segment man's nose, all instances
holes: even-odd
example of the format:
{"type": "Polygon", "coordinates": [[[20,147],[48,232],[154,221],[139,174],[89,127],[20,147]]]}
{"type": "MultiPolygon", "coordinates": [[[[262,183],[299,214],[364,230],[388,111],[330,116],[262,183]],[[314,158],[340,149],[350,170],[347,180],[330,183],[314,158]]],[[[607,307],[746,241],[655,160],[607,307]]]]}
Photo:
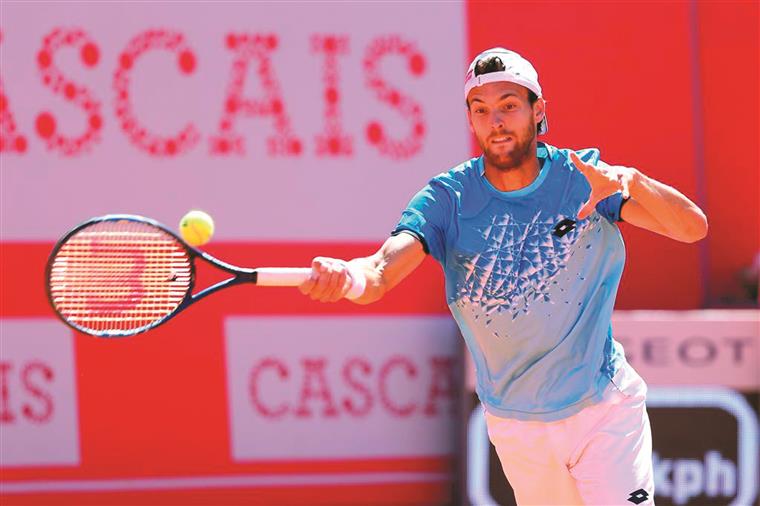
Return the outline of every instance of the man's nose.
{"type": "Polygon", "coordinates": [[[490,119],[492,128],[499,129],[504,127],[504,118],[502,114],[498,111],[491,112],[491,117],[490,119]]]}

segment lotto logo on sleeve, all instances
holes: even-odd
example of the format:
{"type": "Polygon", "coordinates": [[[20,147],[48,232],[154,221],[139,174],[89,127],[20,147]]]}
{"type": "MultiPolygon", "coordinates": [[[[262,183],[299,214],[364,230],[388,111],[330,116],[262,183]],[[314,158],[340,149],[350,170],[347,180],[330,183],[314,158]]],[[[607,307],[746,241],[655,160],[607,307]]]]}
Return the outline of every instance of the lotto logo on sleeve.
{"type": "Polygon", "coordinates": [[[0,319],[0,429],[2,436],[0,447],[0,467],[18,467],[52,465],[78,465],[80,460],[77,399],[76,395],[74,353],[72,332],[57,321],[42,319],[0,319]]]}
{"type": "Polygon", "coordinates": [[[245,317],[228,319],[225,324],[232,454],[235,460],[278,458],[346,458],[450,455],[453,451],[461,380],[458,349],[459,335],[450,317],[307,317],[245,317]]]}

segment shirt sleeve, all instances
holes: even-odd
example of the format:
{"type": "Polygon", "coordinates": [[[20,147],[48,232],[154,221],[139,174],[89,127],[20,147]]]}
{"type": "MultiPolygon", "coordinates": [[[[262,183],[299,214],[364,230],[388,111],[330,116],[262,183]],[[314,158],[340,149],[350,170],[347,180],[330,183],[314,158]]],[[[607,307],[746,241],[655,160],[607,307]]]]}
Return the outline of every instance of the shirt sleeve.
{"type": "Polygon", "coordinates": [[[622,206],[625,201],[622,196],[622,192],[617,192],[598,202],[596,206],[596,211],[612,223],[622,221],[620,215],[622,206]]]}
{"type": "MultiPolygon", "coordinates": [[[[622,199],[622,192],[618,192],[609,196],[597,203],[596,207],[596,211],[612,223],[622,221],[621,216],[621,212],[622,206],[627,199],[622,199]]],[[[609,166],[607,163],[597,157],[596,164],[600,166],[609,166]]]]}
{"type": "Polygon", "coordinates": [[[396,235],[403,232],[410,233],[420,240],[426,253],[431,254],[438,262],[443,262],[445,255],[445,231],[450,220],[451,198],[448,192],[432,180],[413,197],[404,211],[398,224],[394,229],[391,235],[396,235]]]}

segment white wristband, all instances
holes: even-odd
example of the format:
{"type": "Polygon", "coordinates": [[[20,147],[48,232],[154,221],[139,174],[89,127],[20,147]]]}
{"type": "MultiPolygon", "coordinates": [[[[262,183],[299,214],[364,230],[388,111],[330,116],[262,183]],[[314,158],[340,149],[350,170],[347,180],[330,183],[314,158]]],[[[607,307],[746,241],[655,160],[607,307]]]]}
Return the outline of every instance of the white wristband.
{"type": "Polygon", "coordinates": [[[347,262],[345,262],[345,266],[351,279],[351,286],[345,296],[346,299],[353,300],[359,298],[365,292],[367,280],[365,275],[360,268],[352,266],[347,262]]]}

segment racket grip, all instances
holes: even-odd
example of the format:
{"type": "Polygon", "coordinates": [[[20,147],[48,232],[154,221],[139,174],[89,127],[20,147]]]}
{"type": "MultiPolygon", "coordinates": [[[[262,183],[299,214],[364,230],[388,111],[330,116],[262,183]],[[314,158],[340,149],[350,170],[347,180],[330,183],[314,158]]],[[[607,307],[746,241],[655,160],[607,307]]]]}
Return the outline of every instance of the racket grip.
{"type": "MultiPolygon", "coordinates": [[[[258,268],[256,284],[260,286],[299,286],[311,276],[312,268],[258,268]]],[[[366,276],[359,270],[351,266],[347,262],[343,265],[347,268],[351,285],[345,297],[352,300],[361,296],[364,292],[366,288],[366,276]]]]}
{"type": "Polygon", "coordinates": [[[260,286],[280,286],[284,287],[293,286],[299,286],[308,279],[312,272],[312,268],[256,268],[257,275],[256,284],[260,286]]]}

